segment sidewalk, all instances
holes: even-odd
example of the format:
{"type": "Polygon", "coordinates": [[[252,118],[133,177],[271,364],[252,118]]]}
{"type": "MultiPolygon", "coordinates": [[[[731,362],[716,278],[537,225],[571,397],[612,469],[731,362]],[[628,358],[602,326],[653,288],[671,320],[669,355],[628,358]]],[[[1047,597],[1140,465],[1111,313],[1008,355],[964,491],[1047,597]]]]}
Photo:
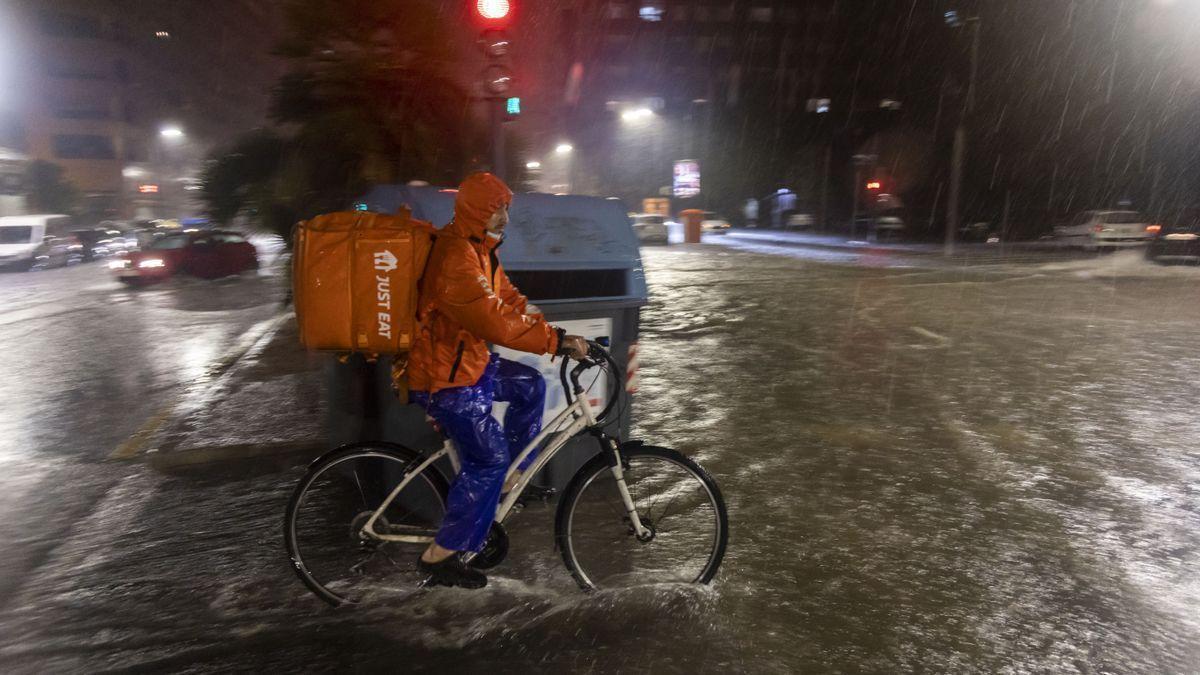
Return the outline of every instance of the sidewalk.
{"type": "Polygon", "coordinates": [[[325,414],[326,406],[322,367],[325,356],[307,353],[300,345],[295,321],[289,308],[275,320],[274,325],[219,374],[208,380],[201,379],[168,411],[169,420],[155,436],[145,457],[154,466],[163,468],[300,453],[315,457],[326,448],[325,414]]]}

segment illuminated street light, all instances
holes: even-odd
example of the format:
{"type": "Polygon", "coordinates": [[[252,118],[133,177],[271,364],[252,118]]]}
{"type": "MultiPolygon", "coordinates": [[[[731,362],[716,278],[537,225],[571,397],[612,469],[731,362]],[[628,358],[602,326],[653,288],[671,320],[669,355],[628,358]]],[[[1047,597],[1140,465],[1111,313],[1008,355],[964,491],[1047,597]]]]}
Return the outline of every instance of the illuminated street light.
{"type": "Polygon", "coordinates": [[[185,135],[183,131],[180,127],[171,125],[172,126],[165,126],[160,129],[160,136],[165,139],[182,139],[185,135]]]}
{"type": "Polygon", "coordinates": [[[538,161],[530,161],[525,164],[527,169],[533,170],[541,168],[541,163],[538,161]]]}
{"type": "Polygon", "coordinates": [[[574,149],[572,145],[568,143],[563,142],[558,144],[555,149],[556,154],[563,155],[570,154],[574,149]]]}
{"type": "Polygon", "coordinates": [[[650,108],[642,107],[643,108],[630,109],[626,110],[621,113],[621,117],[622,121],[631,123],[646,120],[654,116],[654,112],[650,108]]]}

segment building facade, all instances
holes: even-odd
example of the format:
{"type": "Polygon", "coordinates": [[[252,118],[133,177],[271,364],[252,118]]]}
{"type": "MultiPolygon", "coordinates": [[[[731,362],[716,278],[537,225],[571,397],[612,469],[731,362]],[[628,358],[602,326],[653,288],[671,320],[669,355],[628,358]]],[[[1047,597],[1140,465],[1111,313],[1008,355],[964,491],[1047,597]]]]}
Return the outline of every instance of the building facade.
{"type": "Polygon", "coordinates": [[[213,146],[264,122],[270,83],[279,70],[269,55],[274,19],[270,3],[240,0],[216,4],[168,1],[152,3],[114,0],[18,0],[6,9],[3,81],[3,89],[13,92],[0,106],[0,145],[21,153],[31,161],[49,161],[62,167],[66,178],[81,195],[80,211],[92,218],[175,218],[193,215],[198,207],[193,198],[201,160],[213,146]]]}

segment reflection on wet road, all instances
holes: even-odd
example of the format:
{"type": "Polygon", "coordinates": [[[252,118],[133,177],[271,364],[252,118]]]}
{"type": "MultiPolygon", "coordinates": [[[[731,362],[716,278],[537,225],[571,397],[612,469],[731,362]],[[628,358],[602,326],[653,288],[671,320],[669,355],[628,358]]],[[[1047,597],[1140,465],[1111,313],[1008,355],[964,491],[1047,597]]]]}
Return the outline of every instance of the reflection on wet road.
{"type": "Polygon", "coordinates": [[[513,554],[481,593],[439,590],[402,605],[381,600],[363,612],[330,612],[297,583],[280,551],[279,518],[305,457],[192,469],[96,462],[145,420],[155,401],[185,380],[184,363],[274,311],[245,293],[190,293],[188,288],[117,301],[118,294],[62,296],[64,310],[95,297],[100,308],[12,321],[0,316],[5,373],[19,372],[51,345],[59,345],[50,375],[5,390],[1,459],[26,479],[5,478],[3,535],[19,549],[49,521],[55,546],[33,547],[0,598],[0,663],[18,672],[140,667],[179,670],[558,670],[593,672],[1193,672],[1200,659],[1200,453],[1195,449],[1200,275],[1191,268],[1154,268],[1128,257],[956,267],[696,246],[645,250],[653,303],[643,312],[636,436],[681,449],[701,461],[721,484],[730,507],[732,538],[723,571],[712,589],[664,586],[635,593],[580,595],[552,549],[552,512],[533,507],[512,522],[513,554]]]}

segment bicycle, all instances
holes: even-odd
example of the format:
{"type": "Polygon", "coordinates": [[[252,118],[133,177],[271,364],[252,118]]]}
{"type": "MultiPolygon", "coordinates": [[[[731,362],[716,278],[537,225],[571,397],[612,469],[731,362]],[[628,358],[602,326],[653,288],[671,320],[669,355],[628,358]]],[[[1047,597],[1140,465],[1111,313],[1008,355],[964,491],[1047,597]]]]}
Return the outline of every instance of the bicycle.
{"type": "MultiPolygon", "coordinates": [[[[528,455],[541,446],[541,452],[509,493],[501,498],[483,551],[466,557],[469,563],[483,570],[502,563],[509,547],[504,521],[518,509],[519,496],[536,474],[574,438],[587,434],[597,441],[601,449],[576,472],[563,491],[556,511],[554,541],[569,572],[583,591],[659,582],[709,583],[717,573],[728,541],[728,514],[719,487],[700,465],[677,451],[636,441],[621,442],[604,431],[623,392],[619,369],[601,342],[589,342],[589,353],[568,372],[570,360],[564,359],[559,375],[569,404],[511,461],[506,481],[528,455]],[[598,414],[579,378],[591,368],[611,371],[614,391],[598,414]],[[681,530],[694,524],[694,533],[681,530]]],[[[295,571],[310,590],[330,605],[357,604],[376,590],[392,587],[419,589],[427,579],[416,569],[416,558],[434,537],[444,515],[450,480],[441,467],[448,463],[453,474],[459,470],[459,455],[452,441],[446,438],[442,448],[428,455],[386,441],[358,443],[337,448],[314,461],[293,492],[284,519],[284,540],[295,571]]]]}

